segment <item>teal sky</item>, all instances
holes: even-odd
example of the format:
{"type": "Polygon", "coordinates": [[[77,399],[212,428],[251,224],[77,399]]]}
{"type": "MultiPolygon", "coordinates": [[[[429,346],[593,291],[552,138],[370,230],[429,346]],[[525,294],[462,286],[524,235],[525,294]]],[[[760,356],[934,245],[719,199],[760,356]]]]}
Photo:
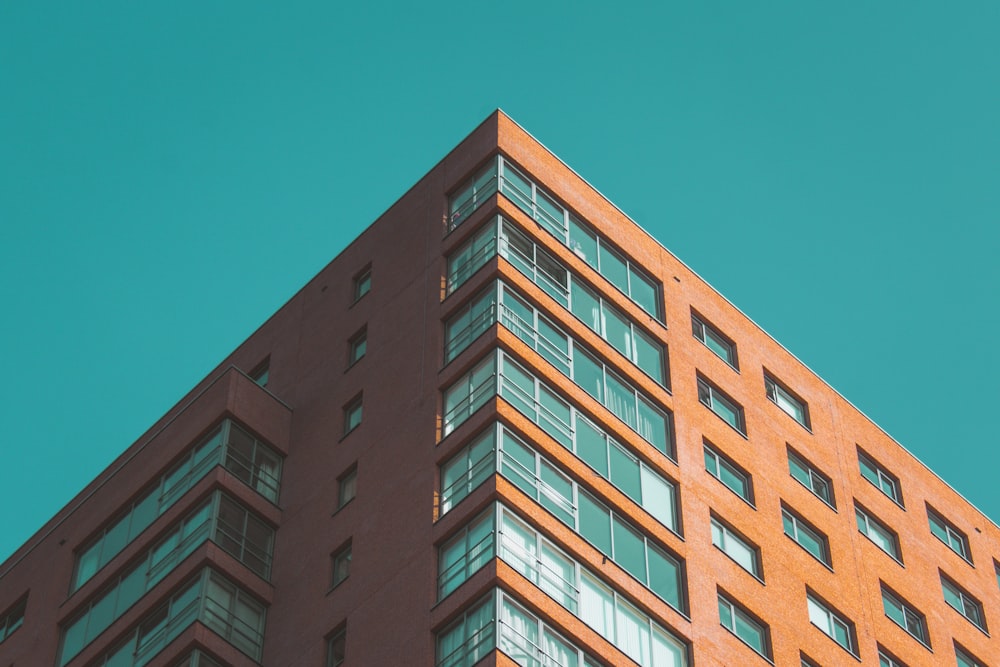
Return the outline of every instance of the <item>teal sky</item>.
{"type": "Polygon", "coordinates": [[[0,488],[0,561],[11,553],[497,106],[502,108],[985,513],[1000,520],[998,441],[991,420],[1000,417],[1000,297],[1000,4],[993,0],[856,2],[503,2],[373,3],[98,2],[0,2],[0,338],[6,381],[0,385],[0,445],[5,457],[0,488]]]}

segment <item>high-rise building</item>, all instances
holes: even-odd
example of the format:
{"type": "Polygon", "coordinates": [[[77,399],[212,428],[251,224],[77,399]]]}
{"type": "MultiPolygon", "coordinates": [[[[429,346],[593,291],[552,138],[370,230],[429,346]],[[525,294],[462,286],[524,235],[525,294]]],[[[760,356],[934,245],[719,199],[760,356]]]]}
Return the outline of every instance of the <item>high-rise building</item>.
{"type": "Polygon", "coordinates": [[[462,142],[0,567],[0,667],[182,667],[261,664],[270,667],[670,666],[1000,665],[1000,643],[988,633],[1000,625],[1000,530],[505,115],[497,111],[462,142]]]}

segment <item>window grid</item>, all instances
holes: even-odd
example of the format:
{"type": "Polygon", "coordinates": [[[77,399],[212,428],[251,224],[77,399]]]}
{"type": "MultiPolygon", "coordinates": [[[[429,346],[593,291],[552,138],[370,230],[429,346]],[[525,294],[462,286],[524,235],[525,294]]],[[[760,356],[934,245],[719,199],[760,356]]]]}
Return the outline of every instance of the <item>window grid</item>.
{"type": "Polygon", "coordinates": [[[948,578],[942,572],[940,576],[944,598],[948,605],[985,633],[987,633],[984,613],[982,604],[974,597],[948,578]]]}
{"type": "Polygon", "coordinates": [[[704,344],[711,351],[734,369],[738,370],[738,361],[735,343],[719,332],[712,326],[706,323],[704,319],[692,312],[692,330],[694,337],[704,344]]]}
{"type": "Polygon", "coordinates": [[[926,647],[930,648],[929,639],[924,615],[918,611],[900,597],[889,590],[882,583],[881,590],[884,611],[887,617],[926,647]]]}
{"type": "Polygon", "coordinates": [[[746,571],[759,580],[763,582],[763,575],[761,566],[760,551],[758,547],[744,538],[713,515],[710,519],[711,532],[713,544],[746,571]]]}
{"type": "Polygon", "coordinates": [[[754,506],[752,479],[749,474],[705,442],[704,447],[704,454],[706,471],[750,505],[754,506]]]}
{"type": "Polygon", "coordinates": [[[845,618],[811,593],[807,591],[807,605],[810,622],[839,645],[853,655],[857,656],[857,650],[854,624],[845,618]]]}
{"type": "Polygon", "coordinates": [[[783,506],[782,511],[783,526],[785,534],[810,554],[829,568],[832,568],[828,542],[825,536],[787,508],[783,506]]]}
{"type": "Polygon", "coordinates": [[[747,612],[720,591],[718,591],[718,605],[721,625],[754,651],[771,662],[771,653],[769,633],[768,627],[747,612]]]}
{"type": "Polygon", "coordinates": [[[822,473],[804,458],[789,447],[787,450],[790,475],[808,489],[812,494],[821,499],[824,503],[832,508],[837,509],[831,481],[829,477],[822,473]]]}
{"type": "Polygon", "coordinates": [[[808,430],[810,425],[808,405],[765,372],[764,379],[767,397],[783,411],[808,430]]]}
{"type": "Polygon", "coordinates": [[[903,508],[903,500],[898,478],[893,475],[858,447],[859,468],[862,476],[898,505],[903,508]]]}
{"type": "Polygon", "coordinates": [[[864,535],[880,549],[901,564],[902,559],[898,537],[895,532],[890,529],[861,506],[855,502],[856,521],[859,532],[864,535]]]}
{"type": "Polygon", "coordinates": [[[928,506],[927,511],[930,530],[933,535],[946,545],[950,549],[970,564],[972,564],[971,554],[969,548],[969,544],[966,535],[935,511],[928,506]]]}
{"type": "Polygon", "coordinates": [[[746,428],[743,408],[713,385],[699,375],[697,381],[699,401],[746,438],[746,428]]]}

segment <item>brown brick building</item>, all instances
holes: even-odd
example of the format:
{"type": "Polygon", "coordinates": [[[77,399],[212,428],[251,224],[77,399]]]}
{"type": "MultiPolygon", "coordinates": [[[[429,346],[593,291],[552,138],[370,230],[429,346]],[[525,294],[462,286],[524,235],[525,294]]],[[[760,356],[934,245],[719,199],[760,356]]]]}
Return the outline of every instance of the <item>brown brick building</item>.
{"type": "Polygon", "coordinates": [[[386,666],[671,666],[999,665],[1000,645],[988,632],[1000,624],[1000,530],[506,116],[498,112],[487,119],[0,568],[0,667],[386,666]]]}

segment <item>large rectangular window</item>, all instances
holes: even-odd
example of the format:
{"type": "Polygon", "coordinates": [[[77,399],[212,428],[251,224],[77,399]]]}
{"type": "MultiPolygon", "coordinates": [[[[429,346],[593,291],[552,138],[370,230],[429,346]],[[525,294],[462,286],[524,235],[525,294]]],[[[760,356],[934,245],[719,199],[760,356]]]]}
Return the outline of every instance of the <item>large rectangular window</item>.
{"type": "Polygon", "coordinates": [[[931,533],[967,562],[972,563],[971,553],[969,547],[968,539],[965,534],[935,511],[927,505],[927,511],[930,529],[931,533]]]}
{"type": "Polygon", "coordinates": [[[87,605],[85,609],[63,628],[59,664],[65,664],[106,629],[198,547],[207,540],[212,540],[265,580],[269,575],[274,536],[274,530],[254,514],[222,492],[216,492],[211,498],[201,504],[173,527],[140,560],[117,577],[87,605]]]}
{"type": "Polygon", "coordinates": [[[782,513],[784,533],[826,566],[831,567],[829,546],[826,537],[816,529],[786,507],[782,506],[782,513]]]}
{"type": "Polygon", "coordinates": [[[808,406],[803,400],[786,388],[779,382],[765,372],[764,379],[767,397],[783,411],[794,419],[807,429],[811,428],[810,423],[808,406]]]}
{"type": "Polygon", "coordinates": [[[769,661],[772,661],[769,630],[766,625],[720,591],[718,595],[718,606],[721,625],[733,634],[745,644],[769,661]]]}
{"type": "Polygon", "coordinates": [[[809,591],[807,595],[807,605],[810,622],[822,631],[843,648],[857,657],[857,643],[854,623],[847,619],[809,591]]]}
{"type": "Polygon", "coordinates": [[[281,472],[282,458],[267,445],[230,420],[225,420],[208,435],[191,449],[135,501],[112,523],[77,552],[72,591],[77,590],[171,506],[215,466],[221,464],[230,472],[270,501],[277,502],[281,472]]]}
{"type": "Polygon", "coordinates": [[[746,428],[743,407],[699,375],[697,381],[699,401],[727,423],[746,437],[746,428]]]}
{"type": "Polygon", "coordinates": [[[752,481],[750,474],[719,452],[705,441],[704,446],[704,456],[706,471],[753,507],[754,503],[752,481]]]}
{"type": "Polygon", "coordinates": [[[896,594],[888,589],[882,584],[881,591],[885,615],[925,646],[930,647],[929,637],[925,620],[925,616],[896,594]]]}

